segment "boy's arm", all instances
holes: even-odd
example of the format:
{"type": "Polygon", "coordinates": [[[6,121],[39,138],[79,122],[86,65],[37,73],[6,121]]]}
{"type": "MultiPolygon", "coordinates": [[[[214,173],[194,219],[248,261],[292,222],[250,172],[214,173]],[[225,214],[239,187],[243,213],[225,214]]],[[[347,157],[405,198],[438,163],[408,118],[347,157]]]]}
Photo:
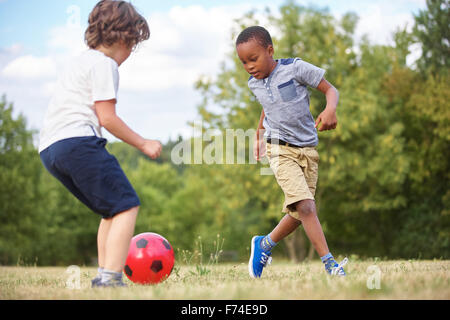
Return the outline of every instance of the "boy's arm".
{"type": "Polygon", "coordinates": [[[262,109],[262,110],[255,137],[255,142],[253,147],[254,157],[258,162],[265,154],[265,144],[263,138],[265,130],[263,123],[265,116],[264,109],[262,109]]]}
{"type": "Polygon", "coordinates": [[[323,77],[321,81],[317,87],[318,90],[325,94],[327,102],[325,110],[316,118],[315,128],[317,128],[321,122],[321,125],[318,131],[330,130],[335,129],[337,125],[336,109],[338,104],[339,98],[339,93],[337,89],[332,85],[323,77]]]}
{"type": "Polygon", "coordinates": [[[124,121],[117,116],[116,111],[116,103],[114,99],[113,100],[103,101],[95,101],[95,109],[101,126],[108,130],[114,136],[136,148],[148,156],[153,159],[159,157],[162,148],[159,141],[145,139],[129,128],[124,121]]]}
{"type": "Polygon", "coordinates": [[[259,139],[263,137],[265,130],[264,125],[263,127],[263,123],[265,116],[264,110],[263,108],[261,114],[260,119],[258,124],[257,133],[257,138],[259,139]]]}

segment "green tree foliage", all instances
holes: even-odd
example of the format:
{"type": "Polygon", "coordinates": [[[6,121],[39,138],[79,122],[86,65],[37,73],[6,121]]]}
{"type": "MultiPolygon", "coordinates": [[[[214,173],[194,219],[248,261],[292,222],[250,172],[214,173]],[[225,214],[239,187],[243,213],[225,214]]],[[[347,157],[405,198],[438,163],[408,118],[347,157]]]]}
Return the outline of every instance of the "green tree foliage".
{"type": "Polygon", "coordinates": [[[414,36],[421,45],[422,53],[422,57],[418,62],[420,68],[423,71],[429,70],[435,73],[438,72],[448,72],[450,65],[450,0],[426,0],[427,7],[425,10],[421,10],[417,16],[415,16],[414,36]]]}
{"type": "Polygon", "coordinates": [[[39,231],[34,224],[35,220],[34,206],[38,200],[39,172],[39,164],[35,158],[35,150],[32,142],[32,132],[27,130],[25,118],[21,115],[15,117],[12,103],[8,103],[4,95],[0,102],[0,236],[0,261],[8,263],[16,263],[19,258],[18,254],[14,252],[14,248],[23,248],[21,257],[29,257],[33,251],[33,242],[39,231]]]}

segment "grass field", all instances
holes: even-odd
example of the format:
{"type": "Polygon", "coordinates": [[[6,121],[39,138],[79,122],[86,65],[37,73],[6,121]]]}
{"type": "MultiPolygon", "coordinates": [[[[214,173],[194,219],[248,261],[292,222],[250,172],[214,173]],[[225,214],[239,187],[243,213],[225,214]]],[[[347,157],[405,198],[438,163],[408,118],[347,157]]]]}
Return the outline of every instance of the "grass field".
{"type": "Polygon", "coordinates": [[[136,285],[126,280],[129,288],[111,289],[90,289],[90,280],[96,275],[96,267],[81,267],[79,273],[70,273],[67,268],[57,267],[0,267],[0,300],[20,300],[75,299],[79,300],[90,299],[141,299],[176,300],[183,299],[190,300],[229,299],[233,300],[248,299],[252,300],[323,299],[450,299],[450,260],[420,261],[416,260],[406,261],[354,261],[350,260],[346,267],[347,278],[332,278],[326,274],[320,261],[297,264],[275,261],[264,272],[262,279],[249,279],[246,263],[203,265],[176,265],[171,275],[165,282],[151,286],[136,285]],[[76,288],[78,279],[80,288],[76,288]]]}

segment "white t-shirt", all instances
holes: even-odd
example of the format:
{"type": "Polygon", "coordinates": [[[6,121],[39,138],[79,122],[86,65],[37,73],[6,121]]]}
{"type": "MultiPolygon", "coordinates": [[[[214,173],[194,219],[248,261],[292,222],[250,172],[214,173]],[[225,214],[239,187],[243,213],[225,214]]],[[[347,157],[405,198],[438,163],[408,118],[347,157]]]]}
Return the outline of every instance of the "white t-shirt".
{"type": "Polygon", "coordinates": [[[39,153],[54,143],[64,139],[76,137],[92,136],[96,135],[101,137],[101,129],[94,105],[95,101],[101,101],[117,99],[117,94],[119,82],[118,64],[112,59],[108,57],[99,51],[90,49],[74,59],[61,74],[48,108],[40,134],[39,153]]]}

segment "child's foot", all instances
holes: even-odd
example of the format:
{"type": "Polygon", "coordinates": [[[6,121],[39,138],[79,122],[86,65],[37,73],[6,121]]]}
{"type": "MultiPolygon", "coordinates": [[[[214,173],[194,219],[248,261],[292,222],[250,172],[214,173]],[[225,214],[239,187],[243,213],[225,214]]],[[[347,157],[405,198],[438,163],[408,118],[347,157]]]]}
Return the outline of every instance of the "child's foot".
{"type": "Polygon", "coordinates": [[[349,259],[345,258],[339,264],[333,259],[335,258],[330,258],[324,262],[325,266],[325,270],[331,275],[340,276],[346,276],[346,274],[343,268],[344,265],[347,264],[348,260],[349,259]]]}
{"type": "Polygon", "coordinates": [[[114,280],[112,279],[105,282],[102,282],[100,278],[99,280],[94,282],[95,279],[93,279],[92,282],[92,288],[104,288],[108,287],[112,288],[121,287],[127,287],[127,284],[123,283],[123,281],[121,280],[114,280]]]}
{"type": "Polygon", "coordinates": [[[92,287],[96,287],[101,281],[101,275],[97,275],[94,279],[91,280],[91,285],[92,287]]]}
{"type": "Polygon", "coordinates": [[[261,248],[260,243],[264,236],[253,236],[251,243],[251,254],[249,262],[249,273],[252,278],[260,278],[264,267],[268,264],[270,264],[272,259],[270,251],[265,251],[261,248]]]}
{"type": "Polygon", "coordinates": [[[91,286],[94,287],[97,283],[101,281],[102,277],[101,275],[104,269],[101,267],[100,266],[97,270],[98,273],[97,274],[95,278],[91,280],[91,286]]]}
{"type": "Polygon", "coordinates": [[[122,280],[122,272],[116,272],[103,269],[99,275],[91,281],[92,287],[92,288],[101,287],[127,287],[127,286],[122,280]]]}

